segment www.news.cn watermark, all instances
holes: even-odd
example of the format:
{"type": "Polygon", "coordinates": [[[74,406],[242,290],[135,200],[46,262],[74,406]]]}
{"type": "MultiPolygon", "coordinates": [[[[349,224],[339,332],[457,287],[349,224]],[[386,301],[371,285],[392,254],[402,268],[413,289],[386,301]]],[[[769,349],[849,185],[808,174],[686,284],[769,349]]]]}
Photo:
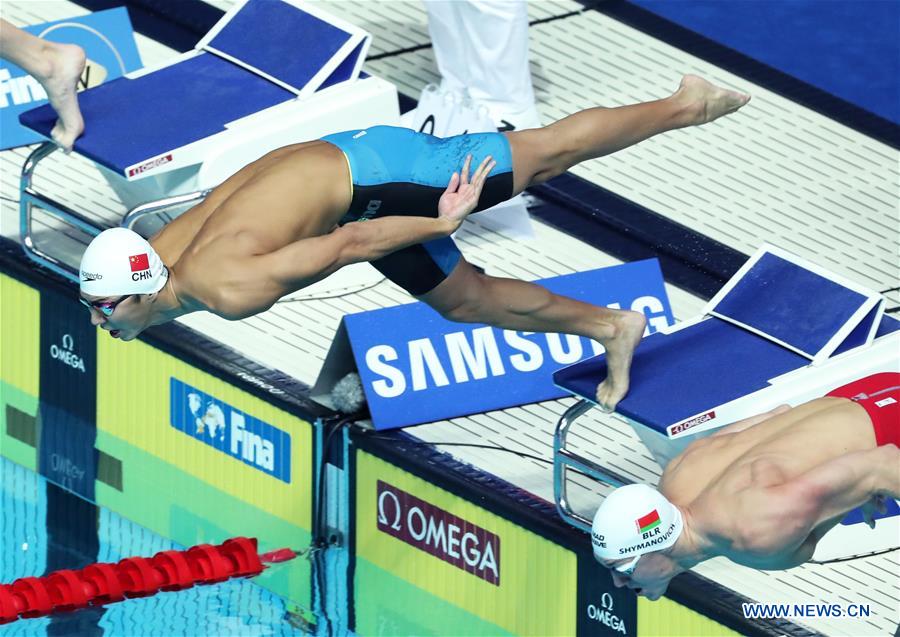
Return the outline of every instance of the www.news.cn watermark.
{"type": "Polygon", "coordinates": [[[868,618],[871,614],[870,604],[812,603],[755,603],[742,603],[743,616],[747,619],[784,619],[788,620],[810,618],[868,618]]]}

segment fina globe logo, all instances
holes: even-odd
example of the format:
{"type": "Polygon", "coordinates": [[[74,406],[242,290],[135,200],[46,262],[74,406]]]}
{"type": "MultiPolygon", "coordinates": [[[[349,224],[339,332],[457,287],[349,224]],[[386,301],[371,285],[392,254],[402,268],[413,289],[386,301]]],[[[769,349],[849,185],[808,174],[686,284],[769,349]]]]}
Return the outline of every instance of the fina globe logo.
{"type": "Polygon", "coordinates": [[[222,401],[173,377],[170,380],[170,416],[171,426],[199,441],[258,470],[287,483],[291,482],[290,462],[291,454],[291,439],[288,433],[243,412],[222,401]]]}
{"type": "MultiPolygon", "coordinates": [[[[41,84],[29,74],[14,76],[4,67],[0,72],[0,108],[28,104],[48,99],[48,95],[41,84]]],[[[90,44],[107,49],[112,53],[117,63],[121,75],[127,74],[127,70],[121,54],[106,35],[88,25],[75,22],[61,22],[51,26],[36,34],[38,38],[44,39],[53,32],[68,29],[77,31],[82,37],[87,36],[95,41],[90,44]]],[[[98,86],[104,82],[109,75],[109,70],[102,64],[87,57],[81,76],[76,85],[76,90],[80,91],[98,86]]],[[[58,41],[63,42],[74,41],[70,36],[64,36],[58,41]]],[[[82,42],[82,48],[88,43],[82,42]]]]}
{"type": "MultiPolygon", "coordinates": [[[[48,96],[42,85],[31,75],[12,76],[8,69],[4,68],[0,70],[0,108],[5,108],[11,105],[15,106],[47,100],[48,96]]],[[[99,85],[105,80],[108,74],[107,69],[98,63],[88,59],[81,76],[76,85],[76,89],[79,91],[99,85]]]]}

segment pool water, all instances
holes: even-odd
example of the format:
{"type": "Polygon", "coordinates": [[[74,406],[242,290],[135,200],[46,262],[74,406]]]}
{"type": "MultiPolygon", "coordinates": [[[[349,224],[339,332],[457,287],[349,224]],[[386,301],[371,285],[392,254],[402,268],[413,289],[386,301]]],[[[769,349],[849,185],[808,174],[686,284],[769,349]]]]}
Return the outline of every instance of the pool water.
{"type": "MultiPolygon", "coordinates": [[[[41,576],[60,569],[79,569],[95,562],[116,562],[128,556],[151,556],[159,551],[186,549],[118,515],[71,494],[31,471],[0,456],[0,583],[8,584],[21,577],[41,576]]],[[[151,597],[127,600],[100,608],[90,608],[70,613],[58,613],[49,617],[20,620],[0,627],[0,636],[70,636],[145,637],[210,636],[304,635],[302,615],[283,599],[246,579],[237,579],[210,586],[199,586],[179,592],[164,592],[151,597]]]]}

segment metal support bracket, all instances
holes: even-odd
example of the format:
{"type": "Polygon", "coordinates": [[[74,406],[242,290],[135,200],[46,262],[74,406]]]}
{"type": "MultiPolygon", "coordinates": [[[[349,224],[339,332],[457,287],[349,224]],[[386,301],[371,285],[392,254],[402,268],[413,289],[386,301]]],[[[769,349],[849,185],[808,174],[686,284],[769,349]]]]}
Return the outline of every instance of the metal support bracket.
{"type": "Polygon", "coordinates": [[[581,530],[590,532],[593,521],[574,511],[567,496],[567,470],[571,469],[616,488],[634,482],[619,474],[602,467],[595,462],[577,454],[565,447],[569,430],[576,420],[592,408],[594,404],[588,400],[582,399],[569,408],[559,419],[554,436],[554,499],[557,510],[564,521],[581,530]]]}
{"type": "MultiPolygon", "coordinates": [[[[34,240],[32,229],[33,208],[37,207],[63,222],[91,236],[95,236],[105,229],[93,221],[62,203],[36,191],[33,185],[33,176],[38,163],[58,149],[56,145],[48,142],[41,145],[32,152],[26,160],[21,173],[20,182],[20,241],[27,256],[40,265],[76,283],[79,281],[78,271],[58,258],[39,248],[34,240]]],[[[170,197],[138,205],[125,214],[119,226],[131,228],[141,219],[148,216],[162,214],[171,209],[205,199],[212,190],[208,189],[170,197]]]]}

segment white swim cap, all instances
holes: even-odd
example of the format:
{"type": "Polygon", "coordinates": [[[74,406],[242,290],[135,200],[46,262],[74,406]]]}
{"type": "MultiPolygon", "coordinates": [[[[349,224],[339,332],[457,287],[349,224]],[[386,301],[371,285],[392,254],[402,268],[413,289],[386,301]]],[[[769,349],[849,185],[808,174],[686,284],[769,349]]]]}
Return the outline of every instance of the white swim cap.
{"type": "Polygon", "coordinates": [[[594,555],[599,560],[614,560],[638,556],[666,548],[674,544],[684,529],[681,512],[656,489],[642,484],[632,484],[615,489],[602,503],[594,516],[591,535],[594,555]]]}
{"type": "Polygon", "coordinates": [[[90,242],[82,257],[80,267],[80,289],[84,293],[96,296],[117,296],[133,294],[148,294],[159,291],[165,283],[168,276],[167,271],[159,256],[148,241],[135,232],[125,228],[117,227],[103,231],[90,242]]]}

